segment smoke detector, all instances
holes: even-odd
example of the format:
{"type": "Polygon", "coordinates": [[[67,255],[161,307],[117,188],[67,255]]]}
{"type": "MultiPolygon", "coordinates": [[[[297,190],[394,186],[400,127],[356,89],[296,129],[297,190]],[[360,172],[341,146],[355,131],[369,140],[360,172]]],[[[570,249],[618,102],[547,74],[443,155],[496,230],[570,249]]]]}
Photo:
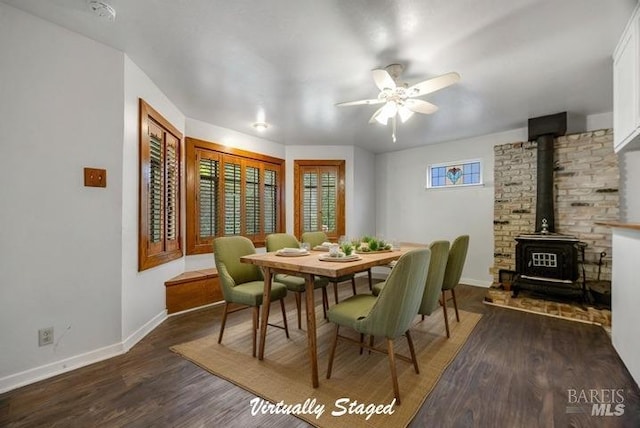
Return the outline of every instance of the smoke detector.
{"type": "Polygon", "coordinates": [[[109,21],[114,21],[116,16],[116,12],[114,8],[110,5],[102,1],[96,0],[89,0],[88,3],[90,10],[96,15],[101,18],[105,19],[109,21]]]}

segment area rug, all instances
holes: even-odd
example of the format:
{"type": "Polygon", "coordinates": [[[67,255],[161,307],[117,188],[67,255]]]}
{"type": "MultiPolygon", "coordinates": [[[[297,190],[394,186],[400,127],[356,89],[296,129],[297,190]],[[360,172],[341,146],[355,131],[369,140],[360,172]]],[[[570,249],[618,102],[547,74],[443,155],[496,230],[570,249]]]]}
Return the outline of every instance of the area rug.
{"type": "Polygon", "coordinates": [[[491,305],[496,306],[554,317],[569,320],[599,325],[604,327],[605,329],[611,327],[611,311],[606,309],[599,309],[592,306],[586,306],[573,302],[561,302],[535,297],[528,296],[522,293],[517,297],[513,297],[511,292],[496,288],[490,288],[487,292],[484,303],[491,305]]]}
{"type": "MultiPolygon", "coordinates": [[[[364,352],[360,355],[359,348],[343,340],[338,342],[331,380],[326,378],[328,354],[336,327],[322,319],[318,319],[318,353],[320,386],[312,388],[308,357],[306,331],[290,328],[290,340],[281,330],[270,328],[268,331],[264,361],[251,357],[251,320],[226,329],[222,344],[217,344],[217,334],[175,346],[170,349],[212,373],[260,397],[246,403],[246,412],[264,414],[279,410],[294,415],[315,426],[332,428],[349,427],[405,427],[412,419],[447,367],[453,360],[466,341],[481,318],[480,314],[460,311],[461,322],[451,321],[451,339],[446,338],[442,316],[439,311],[422,321],[418,318],[411,330],[421,373],[416,375],[411,364],[396,359],[402,405],[395,404],[388,361],[386,354],[364,352]],[[269,407],[269,402],[281,405],[269,407]]],[[[396,353],[409,356],[407,341],[403,336],[396,341],[396,353]]],[[[385,345],[384,339],[375,341],[378,348],[385,345]]],[[[348,335],[348,328],[341,328],[341,334],[348,335]]]]}

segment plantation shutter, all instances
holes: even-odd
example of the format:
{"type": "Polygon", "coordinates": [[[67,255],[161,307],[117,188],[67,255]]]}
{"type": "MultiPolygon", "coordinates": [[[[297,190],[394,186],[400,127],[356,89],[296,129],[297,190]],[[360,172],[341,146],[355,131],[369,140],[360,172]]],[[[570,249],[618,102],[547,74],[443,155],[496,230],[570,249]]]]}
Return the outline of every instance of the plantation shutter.
{"type": "Polygon", "coordinates": [[[278,188],[278,171],[274,169],[269,169],[266,167],[264,171],[264,190],[263,194],[264,218],[263,216],[264,224],[264,231],[265,235],[277,232],[277,214],[278,188]]]}
{"type": "Polygon", "coordinates": [[[165,251],[170,251],[180,248],[178,240],[179,234],[179,153],[179,140],[174,136],[166,132],[166,160],[165,164],[166,170],[166,178],[165,176],[166,190],[165,194],[166,202],[166,215],[165,222],[166,226],[165,243],[165,251]]]}
{"type": "Polygon", "coordinates": [[[250,238],[254,238],[261,233],[261,215],[260,208],[261,184],[260,169],[259,165],[253,165],[249,162],[245,162],[245,180],[244,187],[245,191],[244,196],[245,218],[245,235],[250,238]]]}
{"type": "Polygon", "coordinates": [[[165,165],[164,146],[163,142],[164,138],[164,130],[154,122],[149,121],[149,176],[148,199],[148,254],[154,254],[163,251],[164,237],[164,171],[165,165]]]}
{"type": "Polygon", "coordinates": [[[198,179],[198,188],[196,196],[198,208],[198,244],[210,244],[215,236],[219,236],[219,213],[220,207],[219,203],[220,173],[220,163],[219,156],[203,150],[198,150],[196,156],[199,174],[198,179]]]}
{"type": "Polygon", "coordinates": [[[224,168],[224,235],[241,235],[242,199],[242,177],[240,160],[225,155],[224,168]]]}
{"type": "Polygon", "coordinates": [[[325,168],[320,171],[321,183],[321,194],[320,192],[322,224],[329,235],[337,235],[337,218],[338,214],[337,209],[337,199],[338,191],[337,187],[338,183],[337,174],[337,169],[333,167],[330,171],[325,168]]]}
{"type": "Polygon", "coordinates": [[[303,223],[303,232],[317,231],[322,230],[318,220],[318,176],[317,171],[313,170],[313,171],[304,172],[302,177],[303,185],[302,213],[303,223]]]}

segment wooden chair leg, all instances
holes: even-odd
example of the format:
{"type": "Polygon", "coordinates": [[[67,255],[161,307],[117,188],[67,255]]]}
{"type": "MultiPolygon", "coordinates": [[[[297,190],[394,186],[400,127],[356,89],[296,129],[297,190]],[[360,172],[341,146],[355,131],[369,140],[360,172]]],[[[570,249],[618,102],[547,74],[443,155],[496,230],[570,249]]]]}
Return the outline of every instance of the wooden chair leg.
{"type": "Polygon", "coordinates": [[[323,315],[324,319],[327,319],[328,302],[328,298],[327,294],[326,287],[322,287],[322,297],[323,311],[323,315]]]}
{"type": "Polygon", "coordinates": [[[371,269],[369,269],[367,270],[368,274],[368,278],[369,286],[370,291],[372,291],[372,284],[373,286],[372,279],[372,273],[371,269]]]}
{"type": "Polygon", "coordinates": [[[408,329],[405,334],[405,335],[407,339],[411,356],[412,361],[414,366],[415,371],[418,375],[420,373],[419,370],[418,362],[416,357],[415,350],[412,338],[408,329]]]}
{"type": "Polygon", "coordinates": [[[253,306],[253,338],[252,355],[255,359],[256,355],[256,353],[257,345],[256,347],[257,339],[258,322],[259,318],[259,306],[255,306],[254,308],[253,306]]]}
{"type": "Polygon", "coordinates": [[[287,323],[286,313],[284,301],[284,298],[282,298],[281,297],[280,302],[282,313],[283,321],[286,337],[289,338],[288,324],[287,323]]]}
{"type": "Polygon", "coordinates": [[[447,307],[445,295],[445,291],[443,289],[442,294],[442,302],[444,318],[446,330],[447,338],[449,338],[450,337],[450,333],[448,320],[447,307]]]}
{"type": "Polygon", "coordinates": [[[453,288],[452,287],[451,292],[452,296],[455,310],[456,318],[457,322],[460,322],[460,319],[457,304],[455,293],[455,289],[453,288]]]}
{"type": "Polygon", "coordinates": [[[354,275],[351,279],[353,295],[354,295],[358,294],[356,292],[356,286],[355,277],[354,275]]]}
{"type": "MultiPolygon", "coordinates": [[[[369,346],[372,348],[374,344],[374,337],[375,339],[374,335],[370,335],[369,340],[369,346]]],[[[371,350],[369,348],[369,354],[371,354],[371,350]]]]}
{"type": "Polygon", "coordinates": [[[220,331],[218,341],[219,345],[220,344],[222,340],[225,326],[227,317],[227,313],[229,304],[225,302],[223,315],[221,323],[220,331]]]}
{"type": "Polygon", "coordinates": [[[338,284],[337,282],[333,282],[334,290],[334,296],[335,304],[339,303],[338,302],[338,284]]]}
{"type": "Polygon", "coordinates": [[[423,313],[421,316],[421,321],[424,321],[425,317],[425,316],[423,313]]]}
{"type": "Polygon", "coordinates": [[[394,348],[394,344],[393,339],[386,338],[387,342],[387,349],[392,380],[394,393],[398,405],[401,404],[397,375],[396,369],[394,348]]]}
{"type": "Polygon", "coordinates": [[[295,292],[295,298],[297,310],[297,315],[298,329],[301,329],[301,293],[297,292],[295,292]]]}
{"type": "Polygon", "coordinates": [[[335,334],[333,340],[329,358],[327,373],[326,378],[329,379],[331,375],[333,362],[338,339],[339,329],[339,325],[336,324],[335,334]]]}
{"type": "MultiPolygon", "coordinates": [[[[361,344],[364,343],[364,335],[362,332],[360,335],[360,342],[361,344]]],[[[360,346],[360,352],[359,352],[361,356],[363,353],[363,348],[364,347],[360,346]]]]}

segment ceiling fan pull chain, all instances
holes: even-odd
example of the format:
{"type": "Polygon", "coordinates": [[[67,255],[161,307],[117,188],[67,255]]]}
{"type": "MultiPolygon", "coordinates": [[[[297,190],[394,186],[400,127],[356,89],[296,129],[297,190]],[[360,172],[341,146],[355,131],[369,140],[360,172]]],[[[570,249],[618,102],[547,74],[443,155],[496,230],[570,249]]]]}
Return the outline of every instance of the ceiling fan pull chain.
{"type": "Polygon", "coordinates": [[[396,116],[393,116],[392,119],[392,142],[395,143],[396,143],[397,140],[396,135],[396,116]]]}

